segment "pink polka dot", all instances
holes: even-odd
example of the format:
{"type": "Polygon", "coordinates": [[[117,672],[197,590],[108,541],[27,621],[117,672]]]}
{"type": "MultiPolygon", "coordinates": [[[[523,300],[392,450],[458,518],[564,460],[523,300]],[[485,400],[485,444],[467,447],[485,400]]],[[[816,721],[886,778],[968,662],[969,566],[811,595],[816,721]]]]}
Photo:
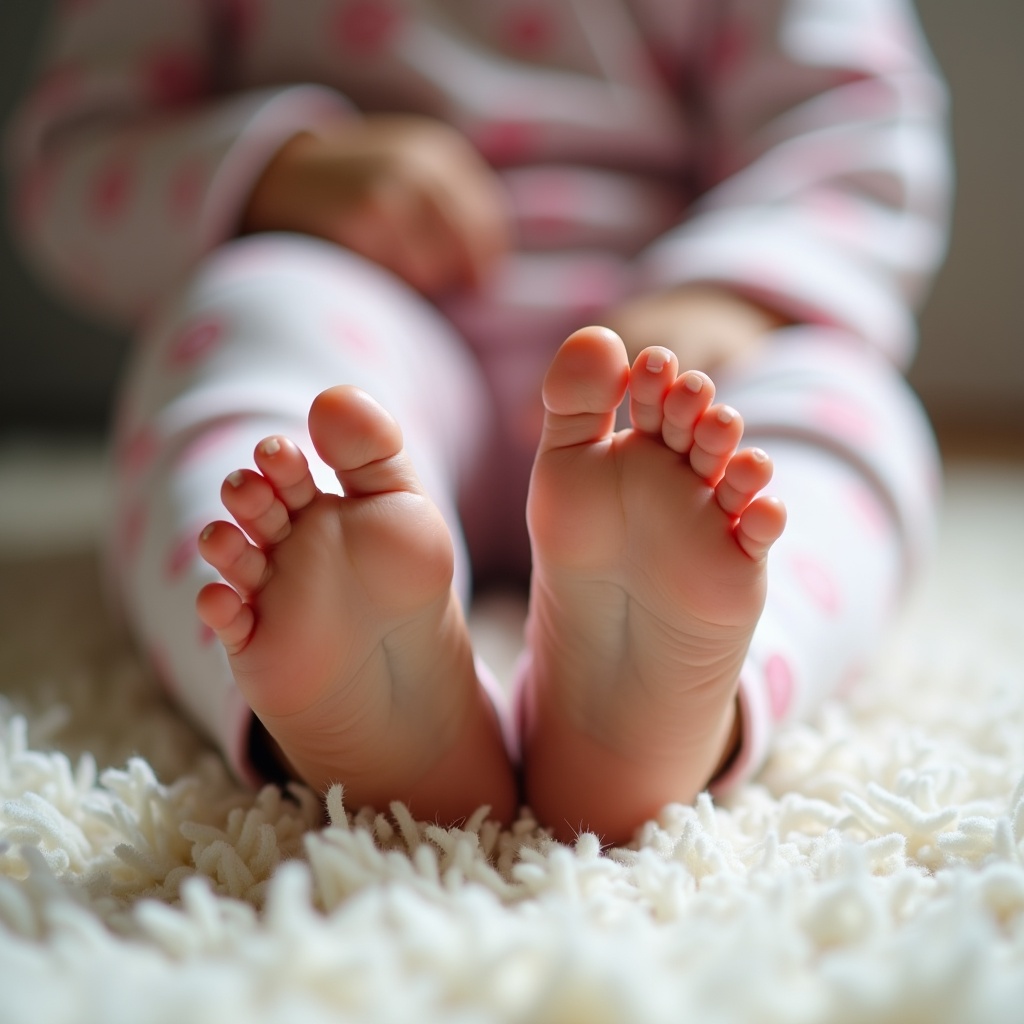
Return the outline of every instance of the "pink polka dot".
{"type": "Polygon", "coordinates": [[[198,213],[203,194],[205,179],[204,167],[196,160],[188,160],[180,165],[170,176],[168,190],[168,213],[173,220],[193,220],[198,213]]]}
{"type": "Polygon", "coordinates": [[[171,546],[167,553],[164,563],[164,571],[165,579],[169,582],[174,582],[178,580],[189,566],[200,557],[197,548],[198,538],[202,527],[195,527],[182,534],[171,546]]]}
{"type": "Polygon", "coordinates": [[[713,77],[720,78],[730,75],[737,67],[750,49],[750,41],[746,31],[737,23],[731,22],[724,26],[714,41],[709,59],[709,67],[713,77]]]}
{"type": "Polygon", "coordinates": [[[763,670],[772,716],[777,721],[781,720],[788,710],[792,701],[794,687],[792,670],[787,660],[780,655],[776,654],[769,657],[765,663],[763,670]]]}
{"type": "Polygon", "coordinates": [[[650,49],[645,56],[652,62],[659,76],[671,87],[679,87],[687,72],[686,63],[681,54],[667,45],[653,39],[650,49]]]}
{"type": "Polygon", "coordinates": [[[123,566],[130,567],[137,561],[148,520],[148,514],[143,502],[139,501],[128,506],[123,512],[119,522],[118,533],[115,543],[119,558],[123,566]]]}
{"type": "Polygon", "coordinates": [[[120,152],[108,159],[95,176],[91,187],[90,206],[94,218],[104,224],[108,225],[121,216],[129,202],[134,183],[135,171],[134,162],[130,156],[120,152]]]}
{"type": "MultiPolygon", "coordinates": [[[[785,294],[792,291],[790,279],[779,264],[756,258],[746,259],[739,265],[739,272],[744,281],[746,290],[755,298],[760,294],[769,300],[781,292],[785,294]]],[[[793,300],[796,306],[799,300],[793,300]]]]}
{"type": "Polygon", "coordinates": [[[179,368],[193,365],[208,356],[225,335],[225,327],[221,319],[213,317],[197,321],[185,329],[173,342],[169,352],[169,361],[172,366],[179,368]]]}
{"type": "Polygon", "coordinates": [[[914,52],[918,46],[913,32],[906,18],[895,10],[881,13],[887,9],[880,8],[880,12],[874,19],[868,42],[863,46],[865,59],[872,68],[892,70],[903,66],[908,52],[914,52]]]}
{"type": "Polygon", "coordinates": [[[845,84],[856,84],[856,89],[851,89],[843,99],[850,111],[850,117],[868,118],[887,115],[899,101],[899,97],[892,82],[869,76],[863,77],[855,83],[848,82],[845,84]]]}
{"type": "Polygon", "coordinates": [[[555,27],[551,17],[551,12],[542,5],[527,5],[511,11],[500,28],[501,36],[508,47],[517,52],[525,54],[536,54],[549,49],[555,36],[555,27]]]}
{"type": "Polygon", "coordinates": [[[167,49],[155,52],[149,55],[142,64],[141,73],[145,89],[152,101],[162,106],[176,106],[196,98],[202,94],[204,86],[204,70],[198,60],[188,52],[167,49]]]}
{"type": "Polygon", "coordinates": [[[273,236],[255,235],[246,240],[245,244],[237,247],[220,263],[216,272],[218,282],[232,281],[267,272],[271,272],[280,266],[282,247],[280,241],[273,236]]]}
{"type": "Polygon", "coordinates": [[[865,223],[862,208],[848,196],[834,189],[819,189],[809,194],[806,199],[806,204],[813,216],[819,217],[831,227],[835,229],[841,228],[847,233],[862,227],[865,223]]]}
{"type": "Polygon", "coordinates": [[[120,447],[117,454],[117,462],[122,473],[129,477],[136,477],[146,470],[152,463],[159,449],[159,440],[152,427],[145,425],[134,432],[120,447]]]}
{"type": "Polygon", "coordinates": [[[364,325],[352,320],[350,315],[339,312],[329,314],[327,321],[328,334],[344,352],[364,363],[376,362],[382,356],[381,347],[373,332],[364,325]]]}
{"type": "Polygon", "coordinates": [[[564,292],[570,305],[579,316],[586,317],[594,315],[605,309],[617,299],[623,285],[619,275],[613,267],[605,263],[596,261],[577,268],[568,275],[564,283],[564,292]]]}
{"type": "Polygon", "coordinates": [[[830,616],[837,614],[841,606],[839,589],[831,572],[815,558],[805,555],[794,555],[791,560],[791,568],[804,590],[820,610],[830,616]]]}
{"type": "Polygon", "coordinates": [[[813,422],[835,435],[858,444],[869,445],[876,442],[876,431],[874,422],[861,406],[842,395],[826,395],[812,402],[809,412],[813,422]]]}
{"type": "Polygon", "coordinates": [[[401,15],[395,4],[378,0],[349,0],[334,17],[333,35],[341,47],[347,51],[365,57],[379,54],[394,38],[402,23],[401,15]]]}
{"type": "Polygon", "coordinates": [[[239,436],[239,425],[235,422],[229,422],[222,425],[205,430],[179,452],[175,460],[175,465],[179,468],[198,463],[205,459],[209,454],[230,441],[234,441],[239,436]]]}
{"type": "Polygon", "coordinates": [[[553,171],[553,172],[531,176],[532,185],[531,192],[527,197],[531,204],[554,211],[565,211],[580,207],[578,183],[574,181],[572,175],[553,171]]]}
{"type": "Polygon", "coordinates": [[[480,126],[469,133],[474,143],[486,160],[497,165],[505,165],[523,162],[538,150],[540,140],[537,126],[528,123],[508,120],[489,122],[480,126]]]}
{"type": "Polygon", "coordinates": [[[519,211],[519,219],[523,227],[530,235],[548,244],[555,244],[564,237],[568,226],[573,222],[572,214],[579,205],[579,193],[569,176],[555,171],[546,173],[532,173],[523,180],[510,183],[509,190],[513,207],[519,211]]]}

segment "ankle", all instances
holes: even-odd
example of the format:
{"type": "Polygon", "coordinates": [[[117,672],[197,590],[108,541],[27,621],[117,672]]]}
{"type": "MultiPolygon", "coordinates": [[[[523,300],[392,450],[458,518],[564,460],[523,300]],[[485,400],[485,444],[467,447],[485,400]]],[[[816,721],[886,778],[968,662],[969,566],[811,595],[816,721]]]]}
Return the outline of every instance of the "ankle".
{"type": "Polygon", "coordinates": [[[418,774],[403,798],[417,817],[450,824],[465,820],[485,804],[490,807],[489,818],[508,826],[514,820],[519,804],[518,782],[496,710],[484,691],[478,687],[452,742],[427,771],[418,774]]]}
{"type": "Polygon", "coordinates": [[[707,720],[692,736],[668,745],[652,743],[615,743],[593,736],[551,706],[550,700],[541,702],[526,700],[523,710],[523,754],[524,800],[544,826],[551,828],[556,838],[570,843],[582,830],[596,833],[606,844],[628,843],[639,826],[656,817],[668,803],[690,804],[724,769],[738,750],[740,731],[735,699],[728,702],[723,712],[707,720]]]}

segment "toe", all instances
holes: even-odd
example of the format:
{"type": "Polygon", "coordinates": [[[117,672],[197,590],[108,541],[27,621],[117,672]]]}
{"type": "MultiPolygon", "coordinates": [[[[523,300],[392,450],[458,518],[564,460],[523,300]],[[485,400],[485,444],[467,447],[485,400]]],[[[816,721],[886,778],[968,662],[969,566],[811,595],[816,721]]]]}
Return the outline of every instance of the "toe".
{"type": "Polygon", "coordinates": [[[217,636],[229,655],[238,654],[247,644],[252,634],[255,619],[251,608],[245,604],[234,590],[225,584],[211,583],[202,588],[196,598],[196,609],[200,618],[217,636]]]}
{"type": "Polygon", "coordinates": [[[764,558],[772,545],[782,535],[786,522],[786,510],[782,501],[776,498],[767,496],[754,498],[739,517],[735,529],[735,536],[740,546],[751,559],[758,561],[764,558]]]}
{"type": "Polygon", "coordinates": [[[687,454],[692,447],[695,425],[714,400],[715,386],[705,373],[690,370],[683,373],[674,381],[664,401],[663,410],[662,436],[665,444],[680,454],[687,454]]]}
{"type": "Polygon", "coordinates": [[[716,497],[721,508],[730,515],[738,516],[747,506],[757,493],[767,486],[771,479],[773,468],[771,461],[765,452],[756,448],[749,448],[737,453],[730,459],[716,488],[716,497]]]}
{"type": "Polygon", "coordinates": [[[540,450],[567,447],[599,440],[610,435],[614,426],[615,412],[625,393],[629,377],[629,366],[624,345],[618,335],[606,328],[588,327],[575,332],[563,343],[547,372],[543,386],[545,417],[540,450]]]}
{"type": "Polygon", "coordinates": [[[271,485],[289,513],[294,514],[307,506],[317,494],[317,488],[311,476],[306,458],[294,443],[285,437],[271,436],[260,442],[255,451],[254,456],[258,468],[271,485]]]}
{"type": "Polygon", "coordinates": [[[224,482],[221,489],[221,499],[225,507],[239,525],[257,545],[264,546],[280,543],[289,534],[291,526],[288,510],[276,494],[270,483],[259,473],[243,469],[231,473],[224,482]]]}
{"type": "Polygon", "coordinates": [[[265,582],[268,564],[266,556],[261,549],[251,544],[237,527],[227,522],[216,522],[208,525],[199,536],[199,551],[204,560],[219,572],[226,582],[237,591],[251,595],[260,589],[265,582]]]}
{"type": "Polygon", "coordinates": [[[689,453],[690,465],[696,474],[712,485],[718,483],[742,436],[743,422],[738,412],[729,406],[719,404],[711,407],[698,419],[693,432],[693,444],[689,453]]]}
{"type": "Polygon", "coordinates": [[[634,428],[644,433],[656,435],[661,434],[664,417],[663,410],[665,399],[676,376],[678,365],[676,357],[670,350],[659,347],[650,347],[639,354],[632,367],[629,380],[630,408],[630,419],[634,428]]]}
{"type": "Polygon", "coordinates": [[[347,497],[357,497],[394,491],[421,491],[417,476],[402,447],[402,431],[392,416],[370,396],[356,387],[344,385],[325,390],[313,402],[309,415],[310,436],[319,456],[333,469],[347,497]]]}

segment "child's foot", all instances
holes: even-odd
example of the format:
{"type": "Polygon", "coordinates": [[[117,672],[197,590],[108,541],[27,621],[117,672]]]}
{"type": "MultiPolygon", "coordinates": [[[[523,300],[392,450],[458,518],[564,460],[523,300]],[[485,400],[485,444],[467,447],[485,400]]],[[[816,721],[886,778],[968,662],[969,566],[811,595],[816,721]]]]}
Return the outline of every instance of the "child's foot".
{"type": "Polygon", "coordinates": [[[755,496],[769,482],[773,466],[761,451],[737,451],[743,425],[737,412],[713,403],[714,386],[705,375],[692,371],[677,377],[676,358],[664,348],[645,349],[630,370],[622,341],[604,328],[586,328],[571,336],[557,354],[544,383],[545,425],[532,477],[528,511],[534,562],[527,636],[532,659],[522,694],[523,745],[527,803],[563,839],[584,828],[620,843],[667,802],[690,802],[724,763],[736,741],[735,698],[738,675],[764,600],[766,554],[785,526],[785,509],[776,499],[755,496]],[[613,433],[615,411],[629,385],[633,428],[613,433]]]}
{"type": "Polygon", "coordinates": [[[423,491],[403,449],[399,427],[381,407],[355,388],[337,387],[319,395],[309,413],[310,436],[321,458],[336,471],[346,497],[318,491],[302,454],[287,438],[269,437],[256,448],[257,471],[239,470],[225,481],[221,498],[238,525],[217,521],[200,538],[200,553],[227,581],[206,586],[197,597],[197,610],[225,646],[236,682],[294,772],[317,791],[341,781],[349,807],[405,799],[417,815],[451,823],[490,803],[495,816],[509,821],[517,806],[514,780],[493,708],[478,685],[467,629],[451,584],[454,551],[445,522],[423,491]]]}

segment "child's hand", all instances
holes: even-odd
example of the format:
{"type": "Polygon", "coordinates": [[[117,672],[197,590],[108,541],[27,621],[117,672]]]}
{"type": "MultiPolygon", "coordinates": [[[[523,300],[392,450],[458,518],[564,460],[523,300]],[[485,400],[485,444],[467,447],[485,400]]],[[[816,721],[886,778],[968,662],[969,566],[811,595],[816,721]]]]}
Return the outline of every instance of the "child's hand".
{"type": "Polygon", "coordinates": [[[496,175],[458,131],[427,118],[380,115],[338,125],[319,134],[304,133],[291,138],[274,157],[251,194],[241,225],[244,232],[293,231],[321,237],[346,247],[387,268],[424,293],[433,295],[458,286],[478,286],[508,246],[509,230],[504,194],[496,175]]]}
{"type": "Polygon", "coordinates": [[[666,347],[676,354],[681,368],[703,370],[709,372],[754,350],[765,334],[787,323],[783,317],[725,288],[711,285],[686,285],[632,299],[608,311],[603,323],[617,332],[624,341],[631,361],[645,348],[654,345],[666,347]]]}

